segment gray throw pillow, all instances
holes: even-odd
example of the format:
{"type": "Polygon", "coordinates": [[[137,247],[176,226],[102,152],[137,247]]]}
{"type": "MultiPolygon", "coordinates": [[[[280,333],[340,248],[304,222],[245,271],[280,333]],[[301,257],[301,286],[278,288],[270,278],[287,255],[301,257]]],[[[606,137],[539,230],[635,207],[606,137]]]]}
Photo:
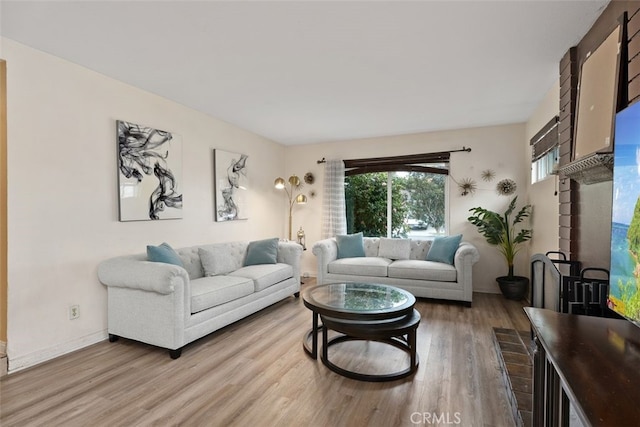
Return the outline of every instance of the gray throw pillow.
{"type": "Polygon", "coordinates": [[[404,260],[410,258],[411,244],[410,239],[392,238],[381,238],[379,245],[378,256],[395,260],[404,260]]]}
{"type": "Polygon", "coordinates": [[[233,261],[232,257],[224,250],[224,246],[216,247],[209,249],[198,248],[198,253],[204,270],[205,276],[215,276],[229,273],[235,270],[236,266],[233,261]]]}

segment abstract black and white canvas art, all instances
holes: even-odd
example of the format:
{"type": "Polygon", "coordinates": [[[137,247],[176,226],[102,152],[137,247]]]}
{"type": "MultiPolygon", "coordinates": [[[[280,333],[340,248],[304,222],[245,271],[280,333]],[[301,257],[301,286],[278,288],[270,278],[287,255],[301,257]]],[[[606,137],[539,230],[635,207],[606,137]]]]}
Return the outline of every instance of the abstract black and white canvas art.
{"type": "Polygon", "coordinates": [[[216,149],[214,151],[214,161],[215,169],[214,173],[215,185],[215,199],[216,221],[227,221],[244,219],[248,219],[247,210],[248,183],[247,174],[247,155],[216,149]]]}
{"type": "Polygon", "coordinates": [[[181,139],[172,133],[124,121],[117,121],[119,197],[119,221],[171,219],[177,219],[182,218],[182,206],[183,202],[181,185],[182,175],[182,152],[181,139]]]}

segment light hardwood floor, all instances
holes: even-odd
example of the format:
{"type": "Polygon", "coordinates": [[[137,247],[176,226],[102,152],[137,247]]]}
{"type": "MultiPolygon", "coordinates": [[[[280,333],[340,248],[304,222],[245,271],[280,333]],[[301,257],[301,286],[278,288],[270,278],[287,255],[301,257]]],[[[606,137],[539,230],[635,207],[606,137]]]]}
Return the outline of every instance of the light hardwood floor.
{"type": "MultiPolygon", "coordinates": [[[[302,337],[310,326],[311,314],[300,299],[290,298],[187,346],[178,360],[170,360],[167,351],[124,339],[112,344],[106,341],[9,376],[0,380],[0,426],[148,426],[413,426],[417,425],[514,426],[492,340],[492,327],[525,330],[529,328],[520,303],[506,300],[500,295],[474,294],[473,308],[468,308],[458,304],[419,299],[416,306],[422,317],[417,340],[420,365],[414,377],[387,383],[367,383],[344,378],[330,371],[318,360],[310,359],[302,349],[302,337]]],[[[359,356],[366,351],[367,360],[381,362],[386,368],[397,369],[388,364],[405,363],[402,356],[392,354],[381,344],[360,342],[340,344],[332,355],[332,361],[341,362],[357,360],[360,368],[369,369],[359,356]]]]}

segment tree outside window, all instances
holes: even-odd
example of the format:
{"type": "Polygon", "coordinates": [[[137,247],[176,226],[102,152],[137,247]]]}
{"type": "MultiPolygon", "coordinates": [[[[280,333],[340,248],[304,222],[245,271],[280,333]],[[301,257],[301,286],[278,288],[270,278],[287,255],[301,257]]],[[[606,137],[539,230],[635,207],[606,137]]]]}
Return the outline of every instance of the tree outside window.
{"type": "Polygon", "coordinates": [[[349,233],[363,232],[366,237],[408,237],[417,238],[443,234],[446,228],[445,215],[445,193],[446,175],[420,172],[377,172],[347,176],[345,180],[345,192],[347,216],[347,229],[349,233]],[[391,211],[391,222],[389,225],[388,216],[391,211]]]}
{"type": "Polygon", "coordinates": [[[407,194],[408,213],[410,219],[417,222],[418,228],[433,229],[434,234],[440,235],[444,233],[445,221],[445,185],[446,175],[415,172],[410,172],[406,178],[406,182],[405,186],[407,194]]]}

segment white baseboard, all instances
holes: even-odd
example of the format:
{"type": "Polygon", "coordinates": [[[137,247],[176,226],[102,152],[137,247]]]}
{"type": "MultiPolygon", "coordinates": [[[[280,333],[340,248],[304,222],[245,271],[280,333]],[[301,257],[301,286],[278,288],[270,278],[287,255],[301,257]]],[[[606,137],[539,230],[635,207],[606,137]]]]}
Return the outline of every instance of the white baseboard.
{"type": "Polygon", "coordinates": [[[103,341],[107,338],[107,331],[105,330],[78,339],[70,342],[62,343],[53,347],[49,348],[25,355],[16,357],[9,356],[8,370],[9,374],[28,368],[63,355],[97,343],[103,341]]]}

